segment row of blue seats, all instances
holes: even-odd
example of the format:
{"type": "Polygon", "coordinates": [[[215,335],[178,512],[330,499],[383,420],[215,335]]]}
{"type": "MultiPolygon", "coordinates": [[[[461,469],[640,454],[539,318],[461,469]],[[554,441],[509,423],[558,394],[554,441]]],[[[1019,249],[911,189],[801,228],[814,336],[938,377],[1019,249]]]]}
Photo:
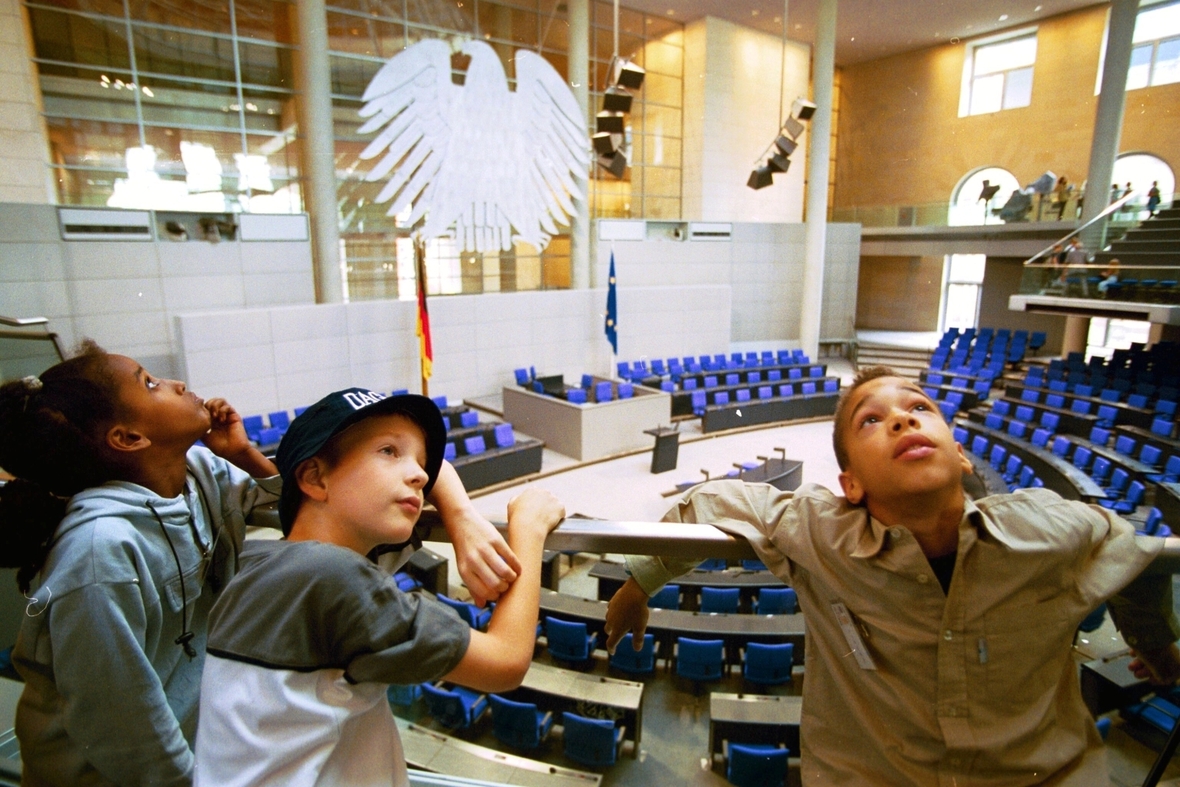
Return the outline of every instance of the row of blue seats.
{"type": "MultiPolygon", "coordinates": [[[[396,704],[408,704],[419,696],[419,689],[431,716],[448,728],[465,730],[474,727],[491,711],[493,734],[503,743],[518,749],[538,750],[548,739],[554,727],[554,712],[539,709],[535,703],[518,702],[496,694],[487,695],[464,687],[440,681],[436,683],[426,683],[390,694],[390,701],[396,704]]],[[[611,720],[596,719],[562,711],[563,751],[568,758],[577,763],[594,767],[606,767],[615,764],[621,750],[626,727],[611,720]]]]}
{"type": "Polygon", "coordinates": [[[982,329],[968,328],[964,329],[948,328],[940,339],[938,347],[950,349],[953,345],[960,349],[969,349],[974,345],[989,350],[996,342],[1007,344],[1010,339],[1013,343],[1024,344],[1030,349],[1037,350],[1044,346],[1048,335],[1042,331],[1031,332],[1022,329],[1012,332],[1008,329],[980,328],[982,329]]]}
{"type": "MultiPolygon", "coordinates": [[[[458,456],[474,455],[483,453],[489,449],[486,438],[484,434],[475,434],[462,439],[463,451],[460,455],[456,442],[448,441],[445,446],[444,457],[447,461],[454,461],[458,456]]],[[[491,428],[493,444],[492,448],[507,448],[515,445],[515,436],[512,424],[507,422],[497,424],[491,428]]]]}
{"type": "MultiPolygon", "coordinates": [[[[693,390],[701,387],[708,389],[724,386],[737,386],[743,384],[741,376],[735,373],[728,373],[723,378],[717,375],[705,375],[699,385],[695,376],[681,380],[681,390],[693,390]]],[[[787,380],[793,382],[800,382],[807,378],[815,379],[824,377],[824,367],[817,365],[804,370],[801,366],[787,369],[787,380]]],[[[765,381],[771,383],[783,381],[782,370],[776,369],[766,370],[765,381]]],[[[763,382],[762,373],[757,371],[752,371],[746,374],[745,384],[754,385],[763,382]]]]}
{"type": "Polygon", "coordinates": [[[974,378],[970,375],[943,374],[938,370],[928,370],[924,380],[932,385],[946,385],[975,391],[979,399],[984,400],[989,397],[993,378],[986,376],[982,378],[974,378]]]}
{"type": "MultiPolygon", "coordinates": [[[[797,596],[793,588],[785,587],[769,587],[759,589],[754,599],[753,614],[767,615],[784,614],[795,614],[797,610],[797,596]]],[[[739,610],[740,596],[740,588],[723,588],[706,586],[700,589],[700,612],[709,613],[737,614],[739,610]]],[[[676,610],[681,609],[681,587],[677,584],[668,584],[650,598],[648,604],[649,608],[676,610]]],[[[761,561],[748,561],[752,564],[756,563],[765,569],[761,561]]]]}
{"type": "Polygon", "coordinates": [[[756,387],[753,392],[747,388],[738,389],[731,400],[730,391],[722,390],[712,392],[711,398],[708,391],[698,389],[691,392],[691,403],[695,415],[704,415],[705,408],[709,405],[722,406],[732,403],[742,403],[756,400],[768,400],[776,398],[788,398],[798,395],[807,396],[819,393],[833,394],[839,392],[839,382],[834,378],[827,378],[822,381],[822,389],[814,382],[805,382],[801,384],[797,395],[792,384],[785,384],[774,387],[769,385],[756,387]]]}
{"type": "Polygon", "coordinates": [[[1132,406],[1145,409],[1151,406],[1155,411],[1175,416],[1180,392],[1175,388],[1159,387],[1149,383],[1142,383],[1132,386],[1129,381],[1117,379],[1111,380],[1103,379],[1102,384],[1110,387],[1096,387],[1089,382],[1076,381],[1072,382],[1067,378],[1054,379],[1040,367],[1031,367],[1025,378],[1025,385],[1041,388],[1045,388],[1060,394],[1071,393],[1077,396],[1095,397],[1111,402],[1123,402],[1132,406]]]}
{"type": "Polygon", "coordinates": [[[989,463],[1003,478],[1010,492],[1019,489],[1043,487],[1044,483],[1037,475],[1031,466],[1024,465],[1020,457],[1014,454],[1009,456],[1006,448],[1000,445],[991,446],[985,437],[978,435],[968,444],[969,432],[964,428],[957,425],[954,429],[954,439],[978,458],[989,463]]]}
{"type": "MultiPolygon", "coordinates": [[[[243,426],[250,440],[259,445],[268,446],[278,443],[289,428],[292,419],[290,413],[284,409],[266,414],[266,421],[262,415],[253,415],[242,417],[243,426]]],[[[442,410],[449,407],[446,395],[431,398],[442,410]]],[[[294,416],[298,417],[308,408],[304,406],[294,408],[294,416]]],[[[398,389],[391,392],[393,396],[408,394],[408,389],[398,389]]],[[[451,427],[449,421],[446,418],[448,431],[451,427]]]]}
{"type": "Polygon", "coordinates": [[[671,357],[666,360],[658,359],[617,362],[618,377],[634,381],[651,376],[669,376],[677,378],[687,373],[698,374],[704,372],[810,363],[810,359],[802,349],[787,350],[783,349],[776,352],[771,351],[739,353],[732,353],[728,358],[723,354],[694,356],[686,356],[682,358],[671,357]]]}

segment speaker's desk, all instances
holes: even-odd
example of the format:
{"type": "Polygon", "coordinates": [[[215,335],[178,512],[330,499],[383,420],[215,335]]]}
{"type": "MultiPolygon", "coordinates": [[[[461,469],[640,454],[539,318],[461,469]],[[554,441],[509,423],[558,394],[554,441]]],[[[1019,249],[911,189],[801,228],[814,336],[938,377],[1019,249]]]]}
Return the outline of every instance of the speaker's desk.
{"type": "MultiPolygon", "coordinates": [[[[669,655],[675,638],[682,635],[697,639],[723,639],[728,653],[735,652],[737,647],[753,642],[774,644],[788,642],[794,643],[794,664],[801,665],[804,659],[805,623],[802,614],[769,615],[705,613],[673,610],[651,609],[647,630],[661,640],[664,654],[669,655]]],[[[585,622],[589,630],[598,634],[600,644],[605,643],[604,625],[607,605],[604,601],[583,599],[542,589],[540,601],[541,613],[564,619],[585,622]]]]}
{"type": "Polygon", "coordinates": [[[596,787],[602,783],[600,775],[557,766],[481,746],[424,728],[395,717],[398,726],[407,765],[413,768],[467,779],[529,787],[596,787]]]}
{"type": "Polygon", "coordinates": [[[642,735],[642,721],[643,683],[584,673],[533,661],[520,687],[509,694],[513,700],[533,703],[543,710],[552,710],[557,717],[565,710],[586,717],[616,721],[621,720],[626,727],[626,738],[633,742],[632,755],[637,759],[642,735]]]}
{"type": "Polygon", "coordinates": [[[723,742],[727,740],[763,744],[784,744],[794,756],[799,756],[800,750],[799,734],[801,718],[802,697],[796,696],[734,694],[713,692],[710,696],[709,756],[723,752],[723,742]]]}

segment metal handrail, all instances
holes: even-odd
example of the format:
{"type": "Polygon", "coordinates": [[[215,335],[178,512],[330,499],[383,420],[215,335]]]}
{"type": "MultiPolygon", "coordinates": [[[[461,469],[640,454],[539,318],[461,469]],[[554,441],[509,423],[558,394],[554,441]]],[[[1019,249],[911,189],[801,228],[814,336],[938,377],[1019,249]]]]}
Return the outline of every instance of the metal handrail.
{"type": "Polygon", "coordinates": [[[1047,253],[1052,251],[1058,244],[1062,245],[1070,239],[1076,236],[1096,223],[1119,211],[1126,204],[1140,195],[1136,192],[1132,192],[1113,202],[1099,214],[1040,251],[1035,255],[1024,261],[1025,266],[1033,264],[1047,253]]]}
{"type": "Polygon", "coordinates": [[[19,318],[0,315],[0,325],[4,325],[14,327],[25,327],[35,325],[47,325],[48,321],[47,317],[39,317],[19,318]]]}
{"type": "MultiPolygon", "coordinates": [[[[568,518],[549,534],[544,547],[550,550],[645,555],[681,558],[696,558],[757,559],[758,555],[744,537],[709,524],[630,522],[568,518]]],[[[1152,573],[1180,574],[1180,537],[1166,537],[1163,549],[1146,570],[1152,573]]],[[[450,540],[436,512],[424,510],[420,522],[430,528],[423,540],[445,542],[450,540]]],[[[506,522],[492,522],[502,531],[507,531],[506,522]]]]}

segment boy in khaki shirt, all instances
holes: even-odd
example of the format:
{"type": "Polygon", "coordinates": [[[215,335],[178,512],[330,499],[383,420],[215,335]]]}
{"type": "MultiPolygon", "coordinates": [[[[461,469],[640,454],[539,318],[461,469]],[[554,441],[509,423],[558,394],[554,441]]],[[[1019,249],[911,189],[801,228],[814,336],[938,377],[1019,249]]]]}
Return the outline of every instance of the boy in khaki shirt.
{"type": "MultiPolygon", "coordinates": [[[[1124,589],[1162,549],[1163,539],[1135,536],[1132,526],[1104,509],[1067,501],[1042,488],[971,501],[962,492],[962,475],[972,469],[936,406],[917,385],[880,366],[861,373],[842,397],[836,411],[833,440],[844,498],[816,485],[805,485],[791,495],[765,485],[726,481],[699,486],[667,514],[666,521],[714,523],[745,534],[769,569],[795,587],[808,627],[801,739],[803,783],[919,785],[1107,784],[1106,754],[1081,697],[1071,646],[1078,622],[1108,597],[1116,622],[1140,656],[1132,666],[1140,676],[1171,683],[1180,673],[1176,643],[1180,628],[1171,613],[1171,576],[1144,576],[1124,589]]],[[[630,630],[640,643],[647,621],[647,597],[692,566],[687,562],[656,558],[630,558],[632,576],[611,601],[606,621],[608,651],[630,630]]]]}

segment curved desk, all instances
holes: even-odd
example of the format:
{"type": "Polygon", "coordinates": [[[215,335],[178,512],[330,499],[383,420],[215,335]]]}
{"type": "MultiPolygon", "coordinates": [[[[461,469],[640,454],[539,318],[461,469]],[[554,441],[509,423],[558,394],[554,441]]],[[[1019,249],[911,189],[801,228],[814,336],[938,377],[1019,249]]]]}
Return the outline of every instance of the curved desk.
{"type": "Polygon", "coordinates": [[[715,692],[710,694],[709,756],[723,752],[724,740],[739,741],[744,744],[752,743],[776,745],[782,743],[797,758],[800,752],[800,732],[802,696],[736,694],[715,692]]]}
{"type": "Polygon", "coordinates": [[[1001,443],[1011,452],[1017,453],[1025,464],[1031,466],[1047,487],[1067,499],[1093,502],[1107,497],[1102,488],[1087,475],[1065,460],[1051,452],[974,421],[959,420],[959,424],[968,430],[970,436],[980,435],[988,439],[992,444],[1001,443]]]}
{"type": "Polygon", "coordinates": [[[508,694],[510,699],[533,703],[543,710],[553,711],[556,717],[564,710],[591,718],[622,720],[626,728],[626,737],[632,741],[632,757],[638,758],[642,732],[642,708],[644,683],[636,682],[565,669],[533,661],[519,688],[508,694]]]}

